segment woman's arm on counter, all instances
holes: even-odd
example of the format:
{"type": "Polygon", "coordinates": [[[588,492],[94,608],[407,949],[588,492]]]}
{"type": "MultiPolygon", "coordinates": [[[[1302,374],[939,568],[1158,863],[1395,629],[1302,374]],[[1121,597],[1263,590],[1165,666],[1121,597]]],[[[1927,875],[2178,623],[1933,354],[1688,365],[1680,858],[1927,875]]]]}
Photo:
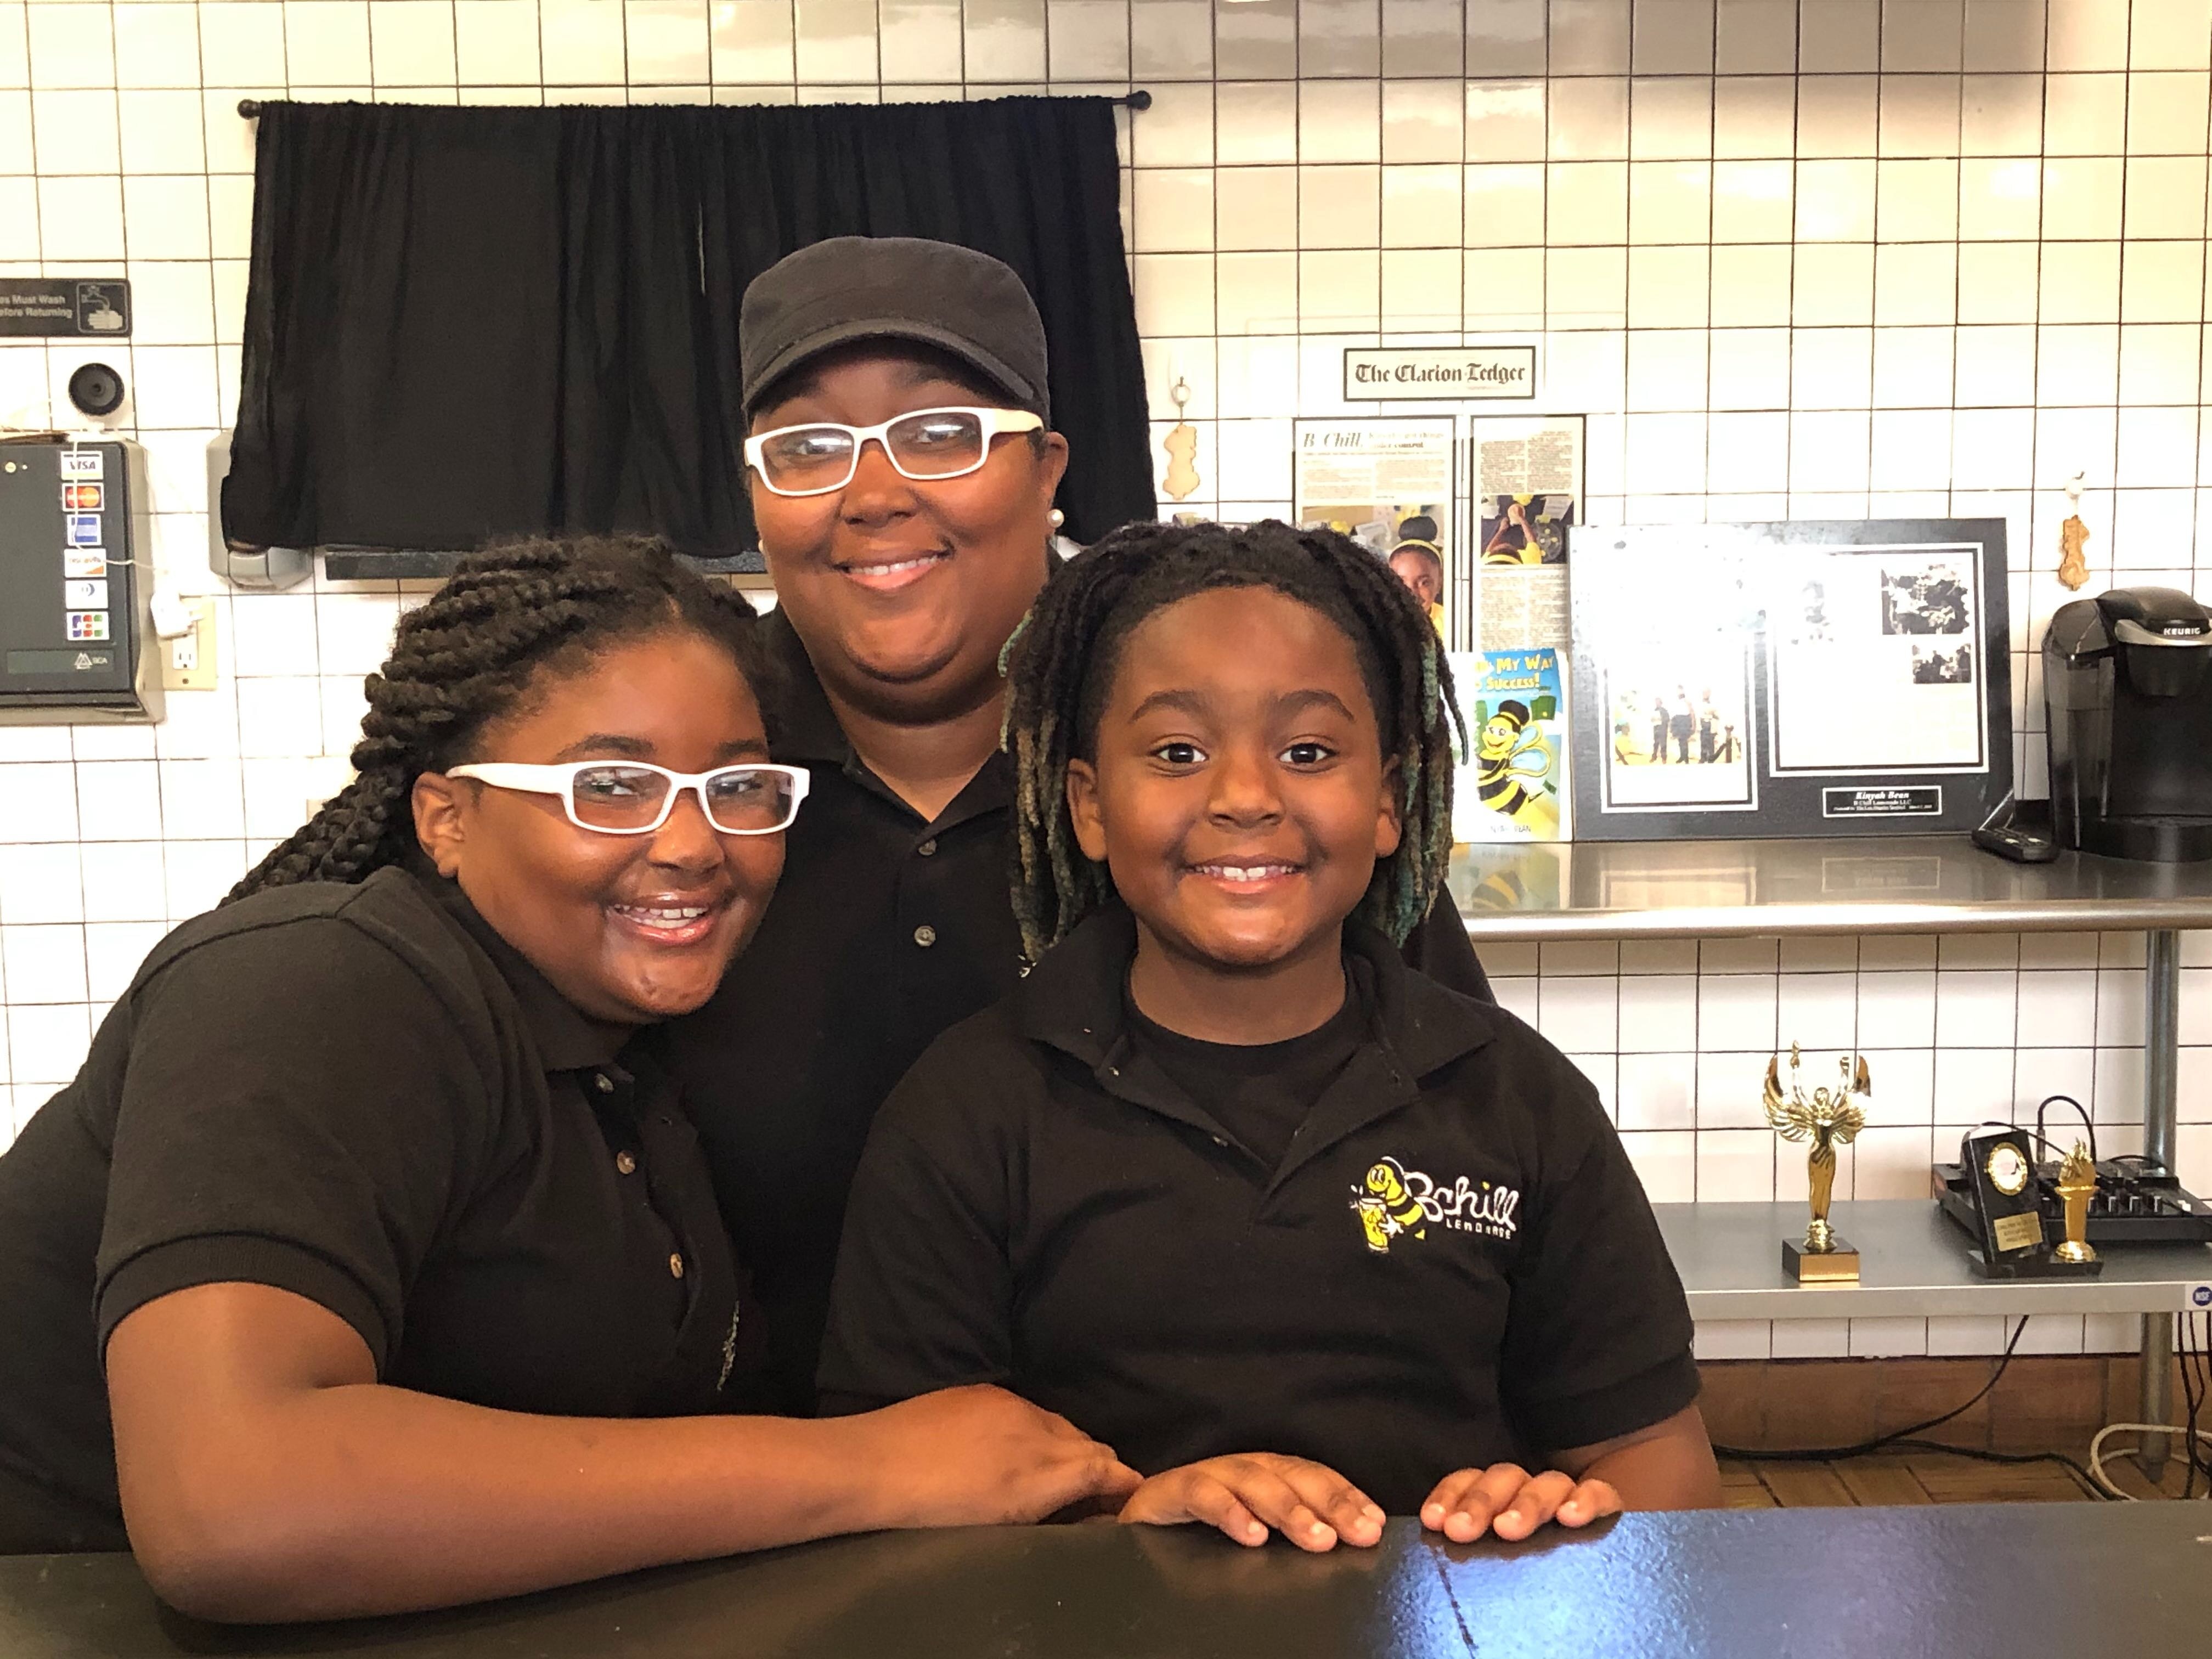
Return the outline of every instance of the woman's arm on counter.
{"type": "Polygon", "coordinates": [[[131,1313],[114,1330],[106,1356],[124,1515],[140,1565],[155,1591],[185,1613],[243,1623],[405,1611],[505,1595],[655,1565],[876,1528],[1034,1520],[1088,1498],[1121,1502],[1139,1478],[1064,1420],[994,1388],[957,1389],[856,1417],[823,1420],[703,1417],[635,1420],[532,1416],[481,1407],[378,1383],[369,1348],[347,1322],[313,1301],[267,1285],[224,1282],[170,1293],[131,1313]]]}

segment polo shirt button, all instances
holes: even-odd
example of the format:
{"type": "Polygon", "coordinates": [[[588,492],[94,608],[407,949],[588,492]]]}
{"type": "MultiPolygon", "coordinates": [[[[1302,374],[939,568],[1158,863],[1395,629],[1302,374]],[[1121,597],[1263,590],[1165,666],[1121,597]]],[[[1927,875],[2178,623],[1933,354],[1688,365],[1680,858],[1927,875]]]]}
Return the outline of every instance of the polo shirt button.
{"type": "Polygon", "coordinates": [[[612,1079],[604,1073],[594,1073],[594,1085],[598,1091],[603,1094],[612,1093],[617,1086],[612,1079]]]}
{"type": "Polygon", "coordinates": [[[938,850],[938,842],[934,837],[922,841],[915,849],[920,856],[927,858],[934,856],[938,850]]]}
{"type": "Polygon", "coordinates": [[[679,1280],[684,1276],[685,1267],[684,1260],[680,1253],[672,1253],[669,1258],[669,1268],[672,1277],[679,1280]]]}
{"type": "Polygon", "coordinates": [[[626,1150],[618,1153],[615,1161],[617,1169],[620,1174],[626,1176],[634,1174],[637,1167],[636,1160],[631,1152],[626,1150]]]}
{"type": "Polygon", "coordinates": [[[937,933],[933,927],[928,924],[923,924],[915,928],[912,936],[915,944],[920,947],[927,948],[933,945],[937,940],[937,933]]]}

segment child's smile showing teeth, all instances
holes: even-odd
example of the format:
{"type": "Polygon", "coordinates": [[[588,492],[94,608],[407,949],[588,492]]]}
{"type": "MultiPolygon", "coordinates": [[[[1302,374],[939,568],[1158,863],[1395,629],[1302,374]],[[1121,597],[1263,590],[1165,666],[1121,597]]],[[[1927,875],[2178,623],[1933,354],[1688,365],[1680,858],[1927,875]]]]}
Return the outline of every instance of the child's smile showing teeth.
{"type": "Polygon", "coordinates": [[[1396,781],[1385,767],[1376,705],[1353,641],[1328,614],[1268,586],[1206,587],[1154,610],[1122,638],[1099,703],[1091,754],[1066,761],[1070,824],[1085,856],[1105,865],[1115,893],[1135,918],[1141,940],[1130,979],[1137,1005],[1188,1009],[1201,984],[1254,1008],[1255,1042],[1313,1030],[1343,1004],[1342,923],[1365,900],[1377,863],[1397,849],[1396,781]]]}
{"type": "Polygon", "coordinates": [[[662,901],[639,904],[610,904],[606,909],[617,923],[637,936],[664,946],[695,944],[708,936],[724,905],[720,902],[685,902],[662,901]]]}
{"type": "Polygon", "coordinates": [[[1242,887],[1254,887],[1300,873],[1304,866],[1295,863],[1279,861],[1215,860],[1191,866],[1193,873],[1242,887]]]}

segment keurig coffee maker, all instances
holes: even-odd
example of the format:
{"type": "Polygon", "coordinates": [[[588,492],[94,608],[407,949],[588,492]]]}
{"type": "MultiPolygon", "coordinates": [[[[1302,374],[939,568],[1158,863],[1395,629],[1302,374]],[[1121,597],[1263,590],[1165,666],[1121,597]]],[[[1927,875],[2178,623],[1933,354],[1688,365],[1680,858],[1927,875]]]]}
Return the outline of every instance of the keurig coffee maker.
{"type": "Polygon", "coordinates": [[[2043,648],[2053,828],[2060,845],[2088,852],[2161,862],[2212,859],[2212,611],[2185,593],[2163,586],[2121,588],[2062,606],[2053,617],[2043,648]]]}

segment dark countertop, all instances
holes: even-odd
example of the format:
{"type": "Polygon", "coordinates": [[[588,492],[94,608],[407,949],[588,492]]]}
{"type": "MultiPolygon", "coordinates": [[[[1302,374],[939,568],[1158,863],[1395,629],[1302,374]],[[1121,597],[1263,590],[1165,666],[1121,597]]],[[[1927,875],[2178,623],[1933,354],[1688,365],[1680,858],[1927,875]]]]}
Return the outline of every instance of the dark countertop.
{"type": "Polygon", "coordinates": [[[2212,1508],[2176,1501],[1630,1515],[1579,1535],[1549,1532],[1522,1544],[1443,1545],[1395,1521],[1378,1549],[1307,1557],[1278,1543],[1250,1553],[1194,1528],[1004,1528],[872,1535],[649,1573],[455,1612],[331,1626],[227,1629],[185,1621],[157,1607],[127,1556],[0,1558],[0,1652],[13,1659],[155,1659],[179,1655],[375,1656],[377,1659],[1320,1659],[1323,1656],[1590,1656],[1768,1659],[1774,1656],[2092,1656],[2203,1652],[2212,1627],[2212,1508]]]}

